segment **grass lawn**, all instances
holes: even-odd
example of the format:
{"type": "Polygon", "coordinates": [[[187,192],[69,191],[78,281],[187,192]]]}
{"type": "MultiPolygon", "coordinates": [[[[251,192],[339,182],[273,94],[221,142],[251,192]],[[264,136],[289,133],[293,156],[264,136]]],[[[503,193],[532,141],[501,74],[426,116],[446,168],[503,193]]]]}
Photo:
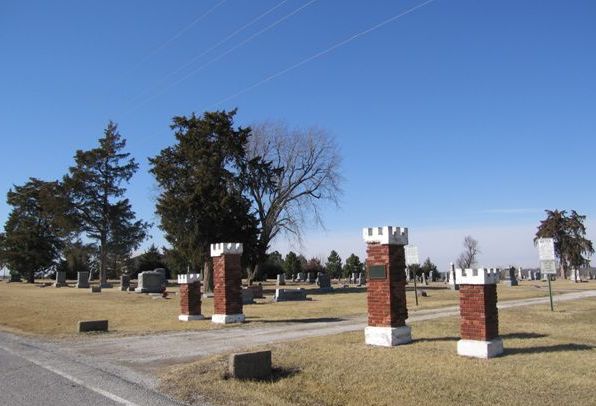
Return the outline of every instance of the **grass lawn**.
{"type": "MultiPolygon", "coordinates": [[[[70,287],[56,288],[50,287],[40,288],[35,285],[15,283],[0,283],[0,329],[25,334],[56,336],[73,335],[77,320],[100,319],[109,319],[111,334],[145,334],[168,331],[223,328],[207,320],[187,323],[177,321],[179,310],[179,298],[173,294],[166,300],[155,300],[147,295],[121,291],[117,288],[105,289],[99,294],[91,294],[89,290],[70,287]]],[[[299,286],[312,290],[309,294],[313,301],[270,303],[275,287],[274,280],[264,284],[266,299],[257,299],[257,304],[244,306],[244,311],[248,321],[257,326],[263,321],[315,318],[346,318],[366,315],[366,293],[364,288],[355,288],[347,290],[336,289],[333,293],[319,294],[312,285],[287,285],[287,289],[299,286]]],[[[430,296],[420,298],[420,306],[414,306],[413,285],[408,286],[407,300],[410,311],[458,304],[458,292],[449,290],[443,283],[436,283],[424,288],[430,296]]],[[[498,295],[500,300],[516,299],[548,295],[545,281],[522,282],[520,287],[499,286],[498,295]]],[[[557,281],[553,283],[555,294],[580,289],[596,289],[596,283],[574,284],[568,281],[557,281]]],[[[213,308],[213,299],[204,299],[202,309],[205,316],[211,316],[213,308]]],[[[177,293],[176,286],[168,288],[169,292],[177,293]]]]}
{"type": "Polygon", "coordinates": [[[170,367],[161,375],[161,390],[187,402],[198,401],[202,395],[215,404],[228,405],[408,405],[432,404],[538,405],[594,405],[596,400],[596,298],[558,304],[554,313],[545,305],[507,309],[500,312],[500,333],[504,341],[505,355],[489,360],[459,357],[455,352],[459,333],[457,317],[412,323],[413,344],[390,348],[364,346],[363,332],[341,334],[267,346],[260,349],[272,349],[275,372],[272,380],[261,382],[226,379],[227,355],[204,358],[192,363],[170,367]]]}

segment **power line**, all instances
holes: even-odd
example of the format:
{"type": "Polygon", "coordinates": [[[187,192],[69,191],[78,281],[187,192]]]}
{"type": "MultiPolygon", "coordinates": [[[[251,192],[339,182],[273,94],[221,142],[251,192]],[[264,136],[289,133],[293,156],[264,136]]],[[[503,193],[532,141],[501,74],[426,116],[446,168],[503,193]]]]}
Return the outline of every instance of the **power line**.
{"type": "Polygon", "coordinates": [[[152,50],[141,59],[131,70],[132,71],[136,70],[141,64],[164,48],[171,43],[180,37],[186,32],[208,16],[214,11],[226,2],[228,0],[221,0],[202,14],[193,20],[193,21],[167,40],[152,50]]]}
{"type": "MultiPolygon", "coordinates": [[[[289,0],[283,0],[274,6],[242,26],[231,33],[224,38],[201,53],[192,58],[188,61],[174,70],[169,72],[158,81],[154,87],[158,86],[170,77],[190,66],[202,57],[206,55],[249,27],[268,15],[286,3],[289,0]]],[[[143,95],[149,89],[145,89],[130,100],[131,104],[136,99],[143,95]]]]}
{"type": "Polygon", "coordinates": [[[337,43],[332,46],[309,57],[293,65],[267,77],[211,105],[214,107],[233,99],[257,87],[283,75],[293,70],[335,50],[336,49],[349,43],[386,25],[435,1],[436,0],[427,0],[377,24],[363,31],[357,33],[337,43]]]}
{"type": "Polygon", "coordinates": [[[252,35],[230,49],[193,70],[186,75],[162,89],[160,92],[144,100],[128,111],[133,111],[139,108],[145,104],[153,100],[161,95],[171,88],[185,81],[201,70],[224,57],[252,40],[260,35],[273,28],[281,23],[317,1],[319,0],[310,0],[310,1],[284,16],[268,26],[252,35]]]}

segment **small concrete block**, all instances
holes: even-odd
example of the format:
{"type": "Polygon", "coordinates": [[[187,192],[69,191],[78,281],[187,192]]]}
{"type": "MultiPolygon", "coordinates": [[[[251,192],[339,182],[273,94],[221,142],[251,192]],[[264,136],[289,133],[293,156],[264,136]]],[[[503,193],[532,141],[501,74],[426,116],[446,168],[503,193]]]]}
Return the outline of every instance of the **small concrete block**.
{"type": "Polygon", "coordinates": [[[503,343],[501,338],[499,337],[489,341],[473,340],[468,340],[462,339],[457,342],[457,355],[487,359],[495,357],[503,353],[503,343]]]}
{"type": "Polygon", "coordinates": [[[270,376],[272,372],[272,365],[271,350],[255,352],[231,354],[229,358],[229,375],[238,379],[262,379],[270,376]]]}
{"type": "Polygon", "coordinates": [[[93,293],[100,293],[101,291],[101,287],[99,286],[91,286],[90,288],[90,292],[93,293]]]}
{"type": "Polygon", "coordinates": [[[244,314],[236,314],[232,315],[220,314],[213,314],[212,317],[212,322],[214,323],[221,324],[225,324],[240,323],[244,322],[245,318],[244,314]]]}
{"type": "Polygon", "coordinates": [[[185,315],[183,314],[178,316],[178,320],[181,321],[188,321],[203,320],[206,318],[202,315],[185,315]]]}
{"type": "Polygon", "coordinates": [[[88,321],[79,321],[77,327],[78,332],[101,331],[108,331],[108,320],[90,320],[88,321]]]}
{"type": "Polygon", "coordinates": [[[369,326],[365,328],[365,343],[368,345],[383,346],[390,347],[409,343],[412,341],[411,334],[411,329],[409,326],[395,327],[383,327],[369,326]]]}

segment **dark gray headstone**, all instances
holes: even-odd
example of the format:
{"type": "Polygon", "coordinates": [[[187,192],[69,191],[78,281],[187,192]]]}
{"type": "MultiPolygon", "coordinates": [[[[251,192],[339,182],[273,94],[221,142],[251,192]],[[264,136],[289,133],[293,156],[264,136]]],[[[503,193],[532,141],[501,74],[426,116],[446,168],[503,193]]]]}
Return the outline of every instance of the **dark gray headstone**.
{"type": "Polygon", "coordinates": [[[229,375],[238,379],[262,379],[270,376],[272,372],[271,351],[261,351],[257,352],[232,354],[229,356],[229,375]]]}
{"type": "Polygon", "coordinates": [[[275,295],[273,299],[274,302],[289,301],[303,301],[308,300],[306,291],[302,288],[297,289],[276,289],[275,295]]]}
{"type": "Polygon", "coordinates": [[[138,274],[138,285],[134,292],[141,293],[160,293],[165,287],[165,282],[164,273],[157,271],[146,271],[138,274]]]}
{"type": "Polygon", "coordinates": [[[108,331],[108,320],[91,320],[87,321],[79,321],[77,325],[77,332],[102,331],[108,331]]]}
{"type": "Polygon", "coordinates": [[[77,272],[77,279],[76,288],[89,288],[89,272],[77,272]]]}
{"type": "Polygon", "coordinates": [[[54,283],[54,287],[61,287],[66,286],[66,272],[62,271],[57,271],[56,274],[56,278],[54,283]]]}

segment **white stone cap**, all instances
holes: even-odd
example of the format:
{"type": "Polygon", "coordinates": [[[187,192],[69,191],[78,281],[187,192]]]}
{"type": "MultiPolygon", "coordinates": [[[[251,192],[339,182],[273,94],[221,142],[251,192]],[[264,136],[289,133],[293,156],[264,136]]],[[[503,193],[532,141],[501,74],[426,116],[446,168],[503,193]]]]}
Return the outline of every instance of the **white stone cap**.
{"type": "Polygon", "coordinates": [[[226,254],[237,254],[239,255],[243,253],[243,247],[242,243],[216,243],[211,245],[210,249],[211,251],[211,256],[214,257],[220,256],[226,254]]]}
{"type": "Polygon", "coordinates": [[[191,284],[200,281],[200,275],[195,273],[196,274],[181,274],[177,276],[178,284],[191,284]]]}
{"type": "Polygon", "coordinates": [[[479,285],[496,284],[499,280],[499,274],[498,269],[494,268],[490,268],[466,269],[457,268],[455,271],[456,275],[456,282],[459,284],[468,284],[479,285]]]}
{"type": "Polygon", "coordinates": [[[373,227],[363,228],[362,236],[366,243],[374,243],[396,245],[408,245],[408,229],[404,227],[392,226],[383,226],[381,227],[373,227]]]}

